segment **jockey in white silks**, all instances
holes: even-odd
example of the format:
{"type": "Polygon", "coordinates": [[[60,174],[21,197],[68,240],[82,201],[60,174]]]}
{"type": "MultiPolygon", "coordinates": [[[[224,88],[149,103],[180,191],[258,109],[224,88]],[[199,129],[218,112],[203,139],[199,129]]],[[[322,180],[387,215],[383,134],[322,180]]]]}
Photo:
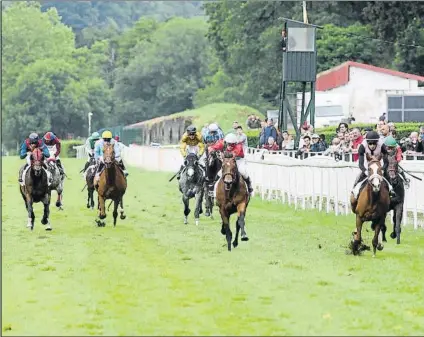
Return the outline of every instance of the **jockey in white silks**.
{"type": "Polygon", "coordinates": [[[235,134],[231,133],[226,135],[224,139],[220,140],[213,145],[207,149],[211,152],[216,151],[231,152],[235,157],[238,170],[244,179],[247,185],[249,193],[253,193],[253,190],[247,168],[247,163],[244,157],[243,145],[239,141],[238,137],[235,134]]]}
{"type": "MultiPolygon", "coordinates": [[[[193,153],[197,155],[199,159],[199,164],[204,175],[204,169],[205,155],[204,157],[205,146],[203,142],[202,136],[200,132],[198,132],[195,126],[189,126],[183,136],[181,140],[180,149],[180,153],[184,159],[189,153],[193,153]]],[[[181,165],[179,172],[177,174],[177,179],[181,179],[180,178],[185,166],[181,165]]]]}
{"type": "Polygon", "coordinates": [[[107,130],[102,133],[102,138],[95,143],[94,155],[96,160],[99,164],[94,178],[94,186],[98,183],[101,173],[105,167],[103,155],[103,151],[104,143],[111,143],[114,147],[115,159],[118,163],[122,169],[125,176],[129,175],[128,174],[122,161],[120,154],[120,148],[117,142],[112,137],[112,132],[107,130]]]}

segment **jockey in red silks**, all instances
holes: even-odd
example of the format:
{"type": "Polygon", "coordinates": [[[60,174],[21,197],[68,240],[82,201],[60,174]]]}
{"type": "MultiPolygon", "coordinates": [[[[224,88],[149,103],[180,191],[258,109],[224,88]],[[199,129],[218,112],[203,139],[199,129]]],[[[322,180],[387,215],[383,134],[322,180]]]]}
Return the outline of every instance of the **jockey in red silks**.
{"type": "Polygon", "coordinates": [[[64,175],[64,170],[60,159],[59,156],[61,149],[61,143],[59,138],[52,132],[48,132],[43,136],[43,140],[50,153],[50,158],[54,158],[56,159],[56,163],[59,169],[61,175],[64,175]]]}
{"type": "MultiPolygon", "coordinates": [[[[20,158],[22,159],[26,158],[26,163],[21,176],[19,177],[19,181],[22,186],[24,186],[24,181],[23,177],[25,177],[27,171],[31,166],[31,155],[32,151],[36,148],[40,148],[43,154],[44,158],[49,158],[50,154],[47,148],[42,139],[39,139],[38,133],[31,133],[28,138],[24,140],[24,141],[21,145],[20,154],[20,158]]],[[[48,185],[50,185],[52,181],[52,177],[50,172],[48,171],[47,166],[45,162],[43,162],[43,168],[47,174],[48,180],[48,185]]]]}
{"type": "Polygon", "coordinates": [[[249,193],[253,192],[249,175],[248,175],[246,159],[244,157],[243,144],[238,142],[238,138],[235,134],[231,133],[226,135],[224,139],[219,140],[208,148],[209,152],[218,151],[228,152],[232,153],[236,161],[237,167],[239,172],[244,179],[247,185],[249,193]]]}

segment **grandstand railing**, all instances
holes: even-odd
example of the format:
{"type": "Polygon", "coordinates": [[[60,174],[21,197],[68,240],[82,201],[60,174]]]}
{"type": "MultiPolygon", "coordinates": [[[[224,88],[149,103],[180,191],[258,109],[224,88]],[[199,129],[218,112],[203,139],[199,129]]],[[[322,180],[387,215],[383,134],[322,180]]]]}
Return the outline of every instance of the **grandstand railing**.
{"type": "MultiPolygon", "coordinates": [[[[277,153],[249,148],[246,158],[248,162],[248,169],[255,192],[264,200],[274,200],[292,205],[296,208],[307,209],[313,209],[337,215],[346,215],[351,214],[350,201],[350,193],[355,179],[359,171],[356,163],[341,160],[336,162],[333,157],[318,155],[302,159],[296,158],[292,154],[284,155],[284,152],[292,153],[297,151],[280,151],[277,153]]],[[[123,149],[122,156],[126,164],[151,171],[177,172],[182,164],[182,159],[177,146],[162,147],[131,145],[123,149]]],[[[402,162],[402,167],[414,175],[423,178],[423,182],[412,178],[410,189],[406,190],[403,224],[413,224],[414,228],[424,227],[424,161],[406,160],[402,162]]],[[[86,158],[85,149],[80,146],[76,147],[78,158],[86,158]]]]}

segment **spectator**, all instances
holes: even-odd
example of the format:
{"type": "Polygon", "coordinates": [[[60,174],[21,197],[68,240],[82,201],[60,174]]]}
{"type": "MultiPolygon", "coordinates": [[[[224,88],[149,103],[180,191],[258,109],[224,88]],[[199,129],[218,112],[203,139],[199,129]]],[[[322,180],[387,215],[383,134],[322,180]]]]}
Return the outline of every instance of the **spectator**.
{"type": "Polygon", "coordinates": [[[383,142],[384,142],[386,138],[390,135],[390,129],[388,125],[382,125],[380,128],[380,137],[383,142]]]}
{"type": "Polygon", "coordinates": [[[352,145],[353,161],[355,162],[359,160],[359,156],[358,151],[359,145],[364,141],[364,137],[362,136],[360,131],[359,128],[356,128],[352,129],[352,145]]]}
{"type": "Polygon", "coordinates": [[[424,141],[424,125],[420,126],[420,131],[419,138],[422,140],[420,141],[424,141]]]}
{"type": "Polygon", "coordinates": [[[299,148],[298,153],[297,151],[296,156],[300,156],[302,158],[300,159],[306,158],[308,157],[308,153],[310,152],[311,143],[311,139],[309,135],[305,135],[303,138],[303,146],[299,148]]]}
{"type": "Polygon", "coordinates": [[[283,150],[294,150],[294,142],[293,138],[287,131],[283,131],[282,134],[282,138],[283,138],[281,146],[282,151],[283,150]]]}
{"type": "Polygon", "coordinates": [[[337,129],[336,128],[337,133],[338,133],[342,132],[341,133],[345,134],[349,132],[348,129],[348,125],[349,124],[341,122],[343,123],[339,123],[339,125],[337,129]]]}
{"type": "MultiPolygon", "coordinates": [[[[411,160],[415,158],[411,155],[423,154],[423,143],[418,138],[419,135],[418,132],[411,132],[410,137],[406,139],[402,147],[402,151],[405,152],[410,155],[406,157],[407,160],[411,160]]],[[[418,159],[422,160],[423,159],[421,156],[416,159],[418,159]]]]}
{"type": "Polygon", "coordinates": [[[385,112],[379,117],[379,121],[387,122],[386,121],[386,112],[385,112]]]}
{"type": "Polygon", "coordinates": [[[236,130],[239,125],[238,121],[233,121],[233,126],[232,124],[234,131],[236,131],[236,130]]]}
{"type": "Polygon", "coordinates": [[[275,141],[275,140],[271,135],[268,139],[268,143],[263,145],[262,148],[263,148],[270,151],[277,151],[279,150],[279,146],[278,145],[275,141]]]}
{"type": "Polygon", "coordinates": [[[381,121],[381,119],[376,125],[376,130],[381,136],[381,127],[384,125],[386,125],[385,121],[381,121]]]}
{"type": "Polygon", "coordinates": [[[322,143],[324,144],[326,150],[328,147],[328,145],[325,140],[326,139],[325,134],[320,134],[319,136],[322,143]]]}
{"type": "Polygon", "coordinates": [[[390,135],[395,138],[396,138],[397,134],[395,124],[392,122],[391,122],[387,124],[389,128],[389,135],[390,135]]]}
{"type": "Polygon", "coordinates": [[[338,160],[342,159],[342,150],[340,144],[341,143],[339,138],[333,138],[332,143],[328,149],[324,152],[324,155],[330,155],[336,159],[337,160],[338,160]]]}
{"type": "Polygon", "coordinates": [[[267,125],[264,129],[263,138],[261,139],[262,143],[260,144],[261,148],[265,143],[266,142],[264,141],[269,139],[269,137],[273,137],[274,140],[277,139],[277,131],[275,127],[273,125],[273,120],[268,118],[267,125]]]}
{"type": "Polygon", "coordinates": [[[259,118],[255,115],[251,114],[253,115],[249,115],[247,119],[246,124],[248,128],[249,129],[257,129],[261,128],[261,122],[259,118]]]}
{"type": "Polygon", "coordinates": [[[326,149],[320,138],[318,134],[313,134],[311,138],[312,138],[312,143],[310,149],[311,152],[324,152],[326,149]]]}
{"type": "Polygon", "coordinates": [[[248,140],[246,135],[243,131],[243,130],[242,126],[239,125],[236,129],[236,134],[238,138],[240,144],[241,142],[243,146],[243,151],[246,155],[248,152],[248,140]]]}

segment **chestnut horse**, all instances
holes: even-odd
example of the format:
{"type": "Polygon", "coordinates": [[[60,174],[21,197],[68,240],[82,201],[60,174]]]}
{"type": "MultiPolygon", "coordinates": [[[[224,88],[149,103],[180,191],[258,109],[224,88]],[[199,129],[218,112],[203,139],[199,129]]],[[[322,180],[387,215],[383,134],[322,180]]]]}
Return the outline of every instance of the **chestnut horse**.
{"type": "Polygon", "coordinates": [[[103,171],[100,174],[99,181],[97,189],[98,197],[99,219],[96,221],[99,227],[105,227],[105,222],[100,221],[106,218],[106,212],[105,203],[107,199],[112,199],[114,203],[113,217],[114,219],[114,225],[115,227],[118,213],[118,205],[120,205],[120,217],[122,220],[126,218],[123,207],[123,195],[125,194],[127,186],[127,181],[118,163],[115,159],[114,145],[109,143],[104,143],[103,156],[105,166],[103,171]]]}
{"type": "Polygon", "coordinates": [[[236,224],[236,236],[233,243],[235,249],[238,245],[238,236],[241,229],[241,240],[245,242],[249,240],[245,230],[245,217],[250,198],[245,181],[238,171],[236,161],[232,153],[225,152],[222,164],[222,175],[218,182],[216,189],[216,203],[219,208],[222,222],[221,234],[226,235],[228,251],[231,251],[231,247],[232,233],[230,227],[230,216],[237,212],[238,217],[236,224]]]}
{"type": "MultiPolygon", "coordinates": [[[[46,171],[43,168],[44,156],[42,152],[39,148],[35,148],[30,155],[31,165],[23,178],[24,182],[24,186],[20,186],[20,192],[25,203],[28,214],[28,220],[27,227],[33,230],[34,226],[35,217],[33,209],[33,203],[43,202],[44,207],[44,213],[41,222],[43,225],[47,225],[45,229],[50,231],[52,228],[49,221],[50,209],[51,191],[48,185],[48,179],[46,171]]],[[[20,176],[23,170],[23,166],[20,170],[20,176]]]]}
{"type": "Polygon", "coordinates": [[[381,163],[382,154],[375,157],[368,154],[366,156],[368,163],[368,177],[365,185],[360,192],[357,201],[351,195],[351,204],[352,210],[356,215],[356,231],[352,245],[352,251],[354,255],[360,254],[362,243],[362,224],[367,221],[372,221],[371,229],[374,230],[374,237],[372,242],[373,246],[373,257],[375,257],[376,249],[381,250],[384,248],[379,239],[380,230],[385,228],[385,219],[389,210],[390,202],[389,189],[387,183],[384,178],[381,163]]]}

